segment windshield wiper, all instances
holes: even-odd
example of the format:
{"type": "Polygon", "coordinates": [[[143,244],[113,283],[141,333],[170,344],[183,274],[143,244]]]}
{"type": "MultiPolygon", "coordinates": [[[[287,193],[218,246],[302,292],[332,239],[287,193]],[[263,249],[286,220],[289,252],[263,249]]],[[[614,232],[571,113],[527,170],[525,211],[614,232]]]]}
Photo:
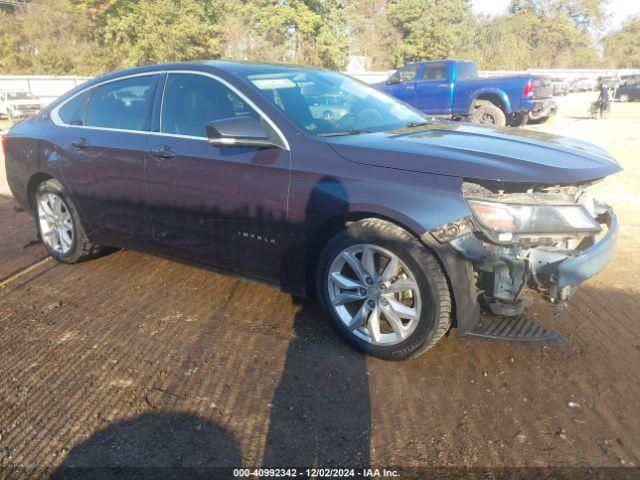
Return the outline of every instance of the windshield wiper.
{"type": "Polygon", "coordinates": [[[373,131],[372,130],[364,129],[351,129],[344,131],[334,132],[318,133],[317,135],[321,137],[331,137],[340,136],[355,135],[367,133],[373,133],[373,131]]]}
{"type": "Polygon", "coordinates": [[[406,125],[405,123],[405,127],[410,128],[422,126],[431,124],[429,123],[431,122],[424,120],[426,121],[420,121],[408,122],[406,125]]]}

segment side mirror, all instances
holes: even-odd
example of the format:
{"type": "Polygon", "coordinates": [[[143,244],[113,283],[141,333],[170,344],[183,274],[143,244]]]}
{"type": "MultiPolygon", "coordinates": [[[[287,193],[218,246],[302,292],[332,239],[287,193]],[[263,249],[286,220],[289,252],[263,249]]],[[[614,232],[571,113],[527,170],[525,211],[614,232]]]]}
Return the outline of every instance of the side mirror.
{"type": "Polygon", "coordinates": [[[222,119],[208,123],[205,128],[207,133],[208,141],[211,145],[219,147],[243,147],[284,148],[281,144],[273,140],[260,122],[249,116],[241,116],[222,119]]]}
{"type": "Polygon", "coordinates": [[[399,77],[393,76],[386,81],[387,86],[388,85],[392,85],[402,83],[399,77]]]}

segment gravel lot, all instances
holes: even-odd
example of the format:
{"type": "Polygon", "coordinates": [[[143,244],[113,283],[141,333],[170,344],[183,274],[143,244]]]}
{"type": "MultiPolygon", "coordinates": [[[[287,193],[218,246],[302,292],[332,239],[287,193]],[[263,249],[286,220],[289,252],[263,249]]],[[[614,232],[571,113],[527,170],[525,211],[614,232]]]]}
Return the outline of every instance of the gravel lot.
{"type": "Polygon", "coordinates": [[[526,127],[579,137],[607,148],[620,162],[626,171],[596,186],[598,197],[615,206],[622,226],[618,254],[613,264],[579,291],[561,318],[542,301],[537,299],[531,313],[546,325],[566,333],[567,343],[543,347],[529,347],[487,342],[464,343],[451,334],[423,357],[403,363],[390,363],[364,357],[342,344],[323,322],[316,306],[270,288],[131,251],[121,251],[81,265],[66,266],[47,259],[43,247],[37,244],[30,214],[18,211],[3,182],[4,168],[0,167],[0,466],[33,469],[29,478],[46,475],[60,466],[297,466],[370,464],[377,467],[450,466],[579,466],[612,467],[640,465],[640,336],[640,104],[615,104],[609,120],[588,120],[588,107],[596,93],[560,97],[560,114],[549,125],[526,127]]]}

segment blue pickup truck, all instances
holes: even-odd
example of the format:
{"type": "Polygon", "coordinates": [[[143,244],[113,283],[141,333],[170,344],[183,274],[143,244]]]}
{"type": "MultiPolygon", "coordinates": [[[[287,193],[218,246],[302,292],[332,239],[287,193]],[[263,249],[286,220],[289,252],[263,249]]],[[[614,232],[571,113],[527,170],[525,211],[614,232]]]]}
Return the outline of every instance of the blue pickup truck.
{"type": "Polygon", "coordinates": [[[409,64],[396,71],[385,82],[375,85],[380,89],[430,115],[448,116],[457,119],[467,119],[472,122],[500,126],[521,126],[527,123],[543,123],[556,112],[557,106],[552,97],[552,86],[549,78],[528,75],[488,78],[478,78],[477,69],[475,62],[460,60],[444,60],[409,64]]]}

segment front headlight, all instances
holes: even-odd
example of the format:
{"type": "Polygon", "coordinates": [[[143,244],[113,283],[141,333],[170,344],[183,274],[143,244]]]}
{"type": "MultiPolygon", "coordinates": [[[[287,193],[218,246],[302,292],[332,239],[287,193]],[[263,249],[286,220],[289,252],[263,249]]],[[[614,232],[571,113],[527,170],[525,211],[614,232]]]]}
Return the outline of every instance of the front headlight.
{"type": "Polygon", "coordinates": [[[592,234],[600,232],[601,228],[582,205],[543,205],[511,204],[481,200],[468,199],[468,202],[478,222],[486,229],[496,233],[497,241],[511,241],[515,235],[530,237],[537,237],[546,236],[553,237],[580,234],[592,234]]]}

